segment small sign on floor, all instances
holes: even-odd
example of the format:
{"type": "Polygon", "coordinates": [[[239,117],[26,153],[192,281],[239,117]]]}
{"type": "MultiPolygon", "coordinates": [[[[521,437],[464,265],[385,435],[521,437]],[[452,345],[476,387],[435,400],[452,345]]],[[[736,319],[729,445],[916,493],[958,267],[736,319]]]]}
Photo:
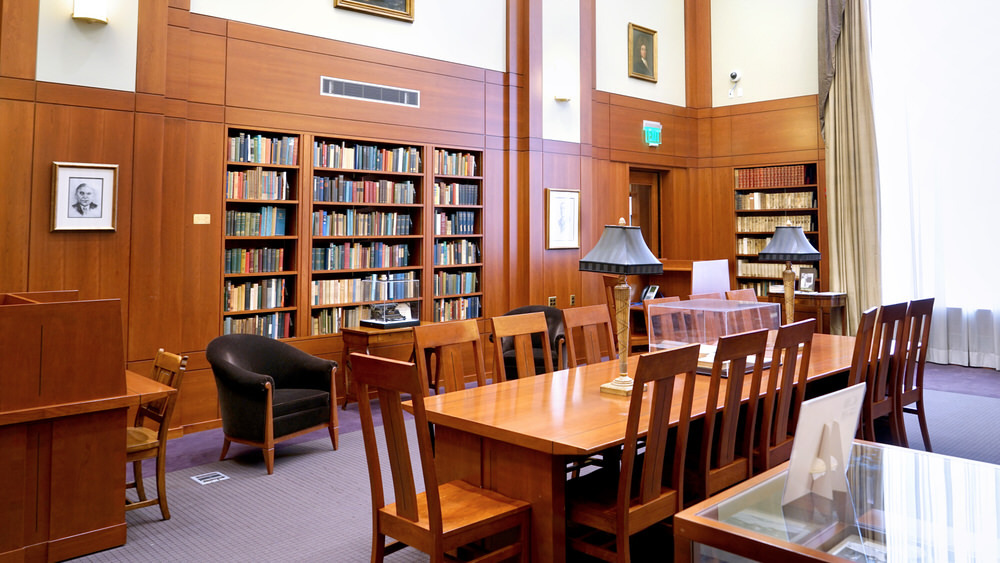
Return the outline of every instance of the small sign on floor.
{"type": "Polygon", "coordinates": [[[212,472],[193,476],[191,478],[200,484],[204,485],[220,481],[229,479],[228,476],[219,472],[212,472]]]}

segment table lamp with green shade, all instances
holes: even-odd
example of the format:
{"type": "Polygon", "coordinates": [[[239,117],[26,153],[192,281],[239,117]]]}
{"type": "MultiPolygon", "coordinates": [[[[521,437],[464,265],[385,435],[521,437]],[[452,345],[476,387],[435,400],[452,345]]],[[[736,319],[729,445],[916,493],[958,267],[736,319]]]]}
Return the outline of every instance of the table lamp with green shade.
{"type": "Polygon", "coordinates": [[[612,381],[601,385],[601,392],[627,396],[631,394],[633,379],[628,375],[627,358],[628,354],[629,328],[630,288],[627,282],[627,275],[660,274],[664,271],[662,262],[650,251],[643,238],[640,228],[636,226],[627,226],[623,217],[617,225],[606,225],[600,239],[591,251],[580,261],[579,270],[584,271],[618,275],[619,279],[614,289],[619,363],[619,375],[612,381]]]}
{"type": "Polygon", "coordinates": [[[805,262],[814,262],[820,260],[820,253],[812,245],[806,237],[802,227],[788,224],[783,226],[776,226],[775,232],[770,241],[758,255],[758,260],[762,262],[786,262],[786,267],[783,273],[785,324],[794,323],[794,287],[795,273],[791,266],[792,261],[805,262]]]}

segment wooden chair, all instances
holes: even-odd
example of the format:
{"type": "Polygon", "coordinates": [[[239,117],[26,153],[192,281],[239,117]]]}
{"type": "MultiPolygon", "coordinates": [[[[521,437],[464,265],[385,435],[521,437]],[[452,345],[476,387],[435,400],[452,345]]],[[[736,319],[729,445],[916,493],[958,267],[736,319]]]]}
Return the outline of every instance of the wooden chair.
{"type": "Polygon", "coordinates": [[[569,368],[616,359],[616,350],[612,324],[607,308],[599,305],[563,309],[565,331],[567,339],[567,364],[569,368]],[[577,337],[582,339],[582,362],[577,350],[577,337]],[[605,358],[602,354],[602,350],[608,351],[610,357],[605,358]]]}
{"type": "Polygon", "coordinates": [[[414,340],[414,355],[420,375],[436,393],[442,392],[448,392],[464,389],[466,377],[470,372],[465,365],[471,351],[472,371],[479,386],[486,385],[486,377],[483,350],[477,321],[467,320],[416,326],[413,328],[414,340]]]}
{"type": "Polygon", "coordinates": [[[645,393],[636,392],[631,395],[620,467],[604,468],[567,482],[567,517],[569,521],[603,533],[587,533],[570,537],[570,548],[607,561],[630,562],[629,541],[630,536],[671,516],[683,508],[683,480],[688,431],[693,400],[699,345],[690,345],[683,347],[640,355],[634,379],[636,390],[649,383],[645,393]],[[683,386],[678,423],[673,438],[673,451],[668,452],[669,425],[676,377],[683,373],[683,386]],[[644,394],[651,398],[643,455],[638,455],[639,427],[644,394]],[[608,534],[613,535],[613,540],[606,542],[595,541],[608,534]],[[672,465],[664,472],[665,459],[669,459],[672,465]]]}
{"type": "Polygon", "coordinates": [[[692,493],[700,500],[749,478],[753,472],[753,444],[755,432],[757,406],[761,383],[763,359],[767,342],[767,329],[721,337],[718,342],[709,383],[704,421],[692,493]],[[750,392],[744,415],[741,422],[741,400],[745,382],[750,376],[750,392]],[[749,356],[755,356],[751,375],[745,372],[749,356]],[[727,376],[723,385],[723,369],[728,361],[727,376]]]}
{"type": "Polygon", "coordinates": [[[898,374],[902,371],[906,355],[905,332],[905,318],[908,304],[904,302],[891,305],[885,305],[880,308],[874,332],[872,349],[865,380],[867,384],[866,396],[862,411],[862,417],[864,429],[864,439],[876,442],[875,421],[883,417],[888,419],[890,430],[890,441],[898,445],[903,441],[900,437],[901,431],[898,425],[899,420],[895,408],[899,399],[898,395],[900,386],[898,374]]]}
{"type": "Polygon", "coordinates": [[[689,300],[706,299],[716,299],[723,300],[726,298],[723,292],[711,292],[710,293],[694,294],[689,296],[689,300]]]}
{"type": "Polygon", "coordinates": [[[448,552],[508,530],[518,529],[517,539],[484,557],[484,561],[500,561],[519,555],[522,562],[529,561],[530,505],[460,480],[439,484],[436,471],[424,402],[426,379],[417,372],[413,363],[354,353],[351,357],[355,382],[358,386],[359,408],[372,497],[373,519],[372,562],[381,562],[386,555],[410,546],[430,555],[433,562],[445,561],[448,552]],[[368,390],[377,391],[388,456],[395,503],[386,505],[378,444],[368,390]],[[401,394],[412,400],[420,465],[424,482],[424,492],[417,493],[404,418],[401,394]],[[386,546],[386,535],[396,540],[386,546]]]}
{"type": "MultiPolygon", "coordinates": [[[[848,379],[848,386],[852,386],[865,381],[869,364],[871,360],[875,326],[878,314],[878,307],[872,307],[862,313],[856,334],[851,367],[848,379]]],[[[861,426],[859,428],[857,438],[863,438],[861,426]]]]}
{"type": "Polygon", "coordinates": [[[533,336],[538,334],[541,345],[541,360],[544,364],[545,373],[553,372],[551,349],[546,318],[542,312],[492,317],[495,356],[494,361],[494,381],[506,381],[507,377],[504,356],[504,338],[512,339],[515,352],[517,378],[524,378],[536,375],[536,360],[539,356],[533,345],[533,336]]]}
{"type": "Polygon", "coordinates": [[[726,291],[725,296],[727,300],[757,302],[758,300],[755,290],[751,288],[745,288],[743,289],[732,290],[726,291]]]}
{"type": "MultiPolygon", "coordinates": [[[[131,462],[134,480],[126,483],[126,489],[135,487],[139,500],[135,502],[126,501],[125,511],[158,504],[164,521],[170,519],[165,486],[165,454],[170,420],[176,401],[177,393],[173,393],[166,398],[139,405],[133,426],[126,428],[126,462],[131,462]],[[142,460],[156,458],[156,477],[157,497],[147,498],[142,475],[142,460]],[[152,428],[146,426],[146,421],[152,421],[156,427],[152,428]]],[[[150,379],[177,389],[180,387],[188,358],[167,352],[160,348],[157,353],[151,371],[150,379]]]]}
{"type": "MultiPolygon", "coordinates": [[[[619,276],[611,275],[603,275],[603,280],[608,311],[612,323],[613,337],[616,347],[620,348],[617,338],[618,315],[616,301],[614,297],[614,287],[618,284],[619,276]]],[[[630,327],[628,353],[639,352],[648,349],[648,336],[635,328],[630,327]]],[[[628,310],[625,315],[631,315],[631,310],[628,310]]]]}
{"type": "Polygon", "coordinates": [[[927,356],[934,297],[909,302],[904,322],[907,336],[905,340],[907,344],[904,367],[901,373],[899,400],[896,406],[897,424],[901,446],[908,447],[908,441],[905,430],[904,413],[917,415],[925,448],[928,452],[932,451],[925,414],[923,398],[923,375],[927,356]],[[916,407],[906,407],[914,403],[916,407]]]}
{"type": "Polygon", "coordinates": [[[754,457],[756,472],[762,472],[789,459],[799,410],[805,394],[806,379],[810,361],[812,339],[815,331],[816,319],[810,319],[779,327],[771,354],[771,364],[767,379],[767,388],[764,396],[758,442],[754,457]]]}

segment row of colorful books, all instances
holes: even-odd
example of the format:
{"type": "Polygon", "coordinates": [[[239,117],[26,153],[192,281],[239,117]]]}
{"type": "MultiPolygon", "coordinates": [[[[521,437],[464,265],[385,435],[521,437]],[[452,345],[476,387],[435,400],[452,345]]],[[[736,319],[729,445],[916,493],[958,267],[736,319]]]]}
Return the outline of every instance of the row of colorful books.
{"type": "Polygon", "coordinates": [[[403,273],[393,274],[393,278],[380,280],[378,274],[362,277],[322,280],[315,280],[311,282],[311,304],[315,306],[345,304],[384,300],[410,299],[419,297],[419,282],[414,283],[416,279],[413,271],[403,273]],[[372,283],[380,281],[389,283],[372,283]]]}
{"type": "Polygon", "coordinates": [[[412,181],[400,182],[395,182],[388,180],[353,180],[345,179],[343,175],[335,177],[315,176],[313,180],[313,201],[348,203],[390,203],[411,204],[415,202],[416,188],[412,181]]]}
{"type": "Polygon", "coordinates": [[[228,274],[245,273],[262,273],[284,271],[284,248],[233,248],[225,250],[224,272],[228,274]]]}
{"type": "Polygon", "coordinates": [[[362,213],[352,209],[348,209],[343,212],[316,211],[312,213],[313,223],[312,235],[317,236],[398,236],[411,234],[413,223],[411,216],[407,213],[387,212],[378,211],[362,213]]]}
{"type": "Polygon", "coordinates": [[[340,244],[332,243],[327,248],[317,247],[312,249],[312,270],[317,271],[351,269],[376,268],[405,267],[409,265],[410,250],[407,244],[390,245],[380,242],[372,243],[344,243],[340,244]]]}
{"type": "Polygon", "coordinates": [[[249,211],[227,210],[226,215],[225,232],[227,236],[284,236],[286,231],[286,211],[285,207],[265,206],[259,211],[249,211]]]}
{"type": "Polygon", "coordinates": [[[267,314],[258,314],[248,317],[225,317],[223,324],[223,334],[253,334],[275,338],[288,338],[294,336],[292,329],[292,315],[288,312],[276,312],[267,314]]]}
{"type": "Polygon", "coordinates": [[[434,174],[468,176],[477,176],[477,165],[475,155],[470,153],[452,153],[446,150],[440,149],[434,150],[434,163],[433,170],[434,174]]]}
{"type": "Polygon", "coordinates": [[[736,218],[736,228],[737,232],[758,232],[769,233],[774,231],[776,226],[783,226],[789,224],[802,227],[804,231],[813,231],[813,220],[811,215],[764,215],[762,216],[740,216],[736,218]]]}
{"type": "Polygon", "coordinates": [[[434,235],[460,235],[475,234],[476,226],[476,213],[473,211],[455,211],[450,213],[445,213],[439,212],[435,213],[434,235]]]}
{"type": "Polygon", "coordinates": [[[286,200],[290,198],[291,191],[288,180],[288,171],[264,170],[259,167],[243,171],[239,170],[227,172],[225,196],[230,199],[286,200]]]}
{"type": "Polygon", "coordinates": [[[434,184],[432,200],[435,205],[479,205],[479,186],[472,184],[463,184],[438,182],[434,184]]]}
{"type": "Polygon", "coordinates": [[[270,279],[250,281],[240,283],[229,280],[225,281],[223,312],[233,312],[259,310],[285,307],[286,297],[286,280],[282,278],[270,278],[270,279]]]}
{"type": "Polygon", "coordinates": [[[433,307],[432,320],[436,322],[445,322],[455,320],[460,320],[477,318],[481,316],[481,302],[478,296],[460,298],[435,300],[433,307]]]}
{"type": "Polygon", "coordinates": [[[736,210],[764,210],[801,209],[816,208],[816,202],[814,192],[791,192],[775,193],[753,192],[735,195],[736,210]]]}
{"type": "Polygon", "coordinates": [[[809,178],[810,172],[815,176],[814,167],[807,167],[805,164],[789,165],[740,169],[735,170],[736,188],[756,188],[798,186],[815,183],[815,177],[809,178]]]}
{"type": "Polygon", "coordinates": [[[461,272],[455,273],[439,272],[434,274],[433,287],[435,296],[442,296],[473,293],[477,292],[479,285],[477,272],[461,272]]]}
{"type": "Polygon", "coordinates": [[[299,163],[297,158],[299,143],[298,137],[291,136],[271,137],[259,134],[240,132],[237,137],[229,137],[228,160],[234,162],[243,162],[263,164],[274,164],[295,166],[299,163]]]}
{"type": "Polygon", "coordinates": [[[421,173],[420,149],[416,147],[402,147],[386,148],[343,141],[339,143],[322,141],[315,141],[313,151],[313,162],[316,167],[412,173],[421,173]]]}
{"type": "Polygon", "coordinates": [[[464,239],[460,239],[455,241],[439,242],[434,244],[434,254],[433,265],[449,265],[472,264],[479,262],[479,250],[478,246],[475,242],[464,239]]]}

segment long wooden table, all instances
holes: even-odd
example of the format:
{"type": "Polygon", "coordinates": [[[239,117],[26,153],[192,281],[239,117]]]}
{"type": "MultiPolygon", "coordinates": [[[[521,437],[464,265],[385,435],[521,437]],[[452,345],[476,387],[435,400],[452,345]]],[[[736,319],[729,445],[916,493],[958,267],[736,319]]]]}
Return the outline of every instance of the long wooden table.
{"type": "MultiPolygon", "coordinates": [[[[573,456],[593,454],[622,443],[629,404],[627,398],[599,393],[599,386],[616,375],[618,362],[607,362],[425,398],[428,421],[435,423],[437,473],[442,482],[459,478],[532,503],[532,561],[565,562],[565,494],[566,464],[573,456]]],[[[849,371],[854,341],[852,337],[815,334],[807,382],[814,382],[849,371]]],[[[695,391],[695,416],[704,416],[709,377],[700,376],[695,391]]],[[[677,422],[679,401],[675,401],[670,423],[677,422]]],[[[638,357],[629,358],[629,370],[634,373],[638,357]]],[[[678,379],[674,393],[680,393],[682,382],[678,379]]],[[[744,398],[750,393],[746,384],[744,398]]],[[[641,420],[640,428],[649,423],[641,420]]]]}

